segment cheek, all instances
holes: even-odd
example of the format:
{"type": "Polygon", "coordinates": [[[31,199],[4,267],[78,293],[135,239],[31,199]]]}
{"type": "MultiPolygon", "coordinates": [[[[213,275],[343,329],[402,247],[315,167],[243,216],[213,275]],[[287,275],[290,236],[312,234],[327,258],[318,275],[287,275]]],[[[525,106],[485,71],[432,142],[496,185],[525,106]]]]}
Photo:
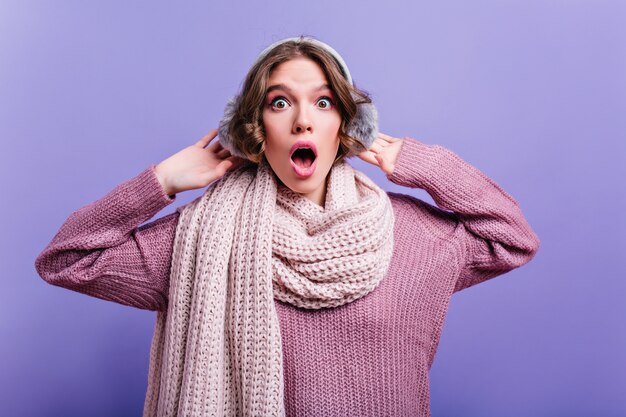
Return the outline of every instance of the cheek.
{"type": "Polygon", "coordinates": [[[331,128],[333,131],[338,133],[339,130],[341,125],[341,117],[339,114],[335,114],[335,116],[332,121],[331,124],[331,128]]]}
{"type": "Polygon", "coordinates": [[[265,143],[266,148],[275,146],[275,142],[280,133],[277,130],[278,126],[275,120],[270,117],[263,117],[263,130],[265,133],[265,139],[266,145],[265,143]]]}
{"type": "Polygon", "coordinates": [[[327,130],[326,134],[331,135],[334,137],[334,143],[338,143],[339,141],[339,130],[341,126],[341,120],[339,119],[335,119],[334,121],[327,126],[327,130]]]}
{"type": "Polygon", "coordinates": [[[285,140],[285,135],[282,122],[274,117],[267,117],[263,116],[263,125],[265,133],[265,138],[264,151],[265,155],[273,169],[276,171],[276,169],[281,170],[281,166],[275,166],[280,160],[285,151],[285,147],[287,143],[285,140]]]}
{"type": "Polygon", "coordinates": [[[266,109],[262,114],[262,120],[263,124],[267,130],[275,130],[280,127],[281,123],[281,119],[279,115],[266,109]]]}
{"type": "Polygon", "coordinates": [[[274,128],[274,122],[271,117],[268,117],[264,114],[262,118],[262,122],[263,128],[266,133],[272,132],[274,128]]]}

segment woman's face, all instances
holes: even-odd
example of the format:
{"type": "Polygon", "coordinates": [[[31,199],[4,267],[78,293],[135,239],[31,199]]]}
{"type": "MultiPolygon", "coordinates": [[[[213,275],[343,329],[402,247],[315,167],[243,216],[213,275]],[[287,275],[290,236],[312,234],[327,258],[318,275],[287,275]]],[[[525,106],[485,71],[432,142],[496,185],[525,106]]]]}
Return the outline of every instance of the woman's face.
{"type": "Polygon", "coordinates": [[[338,134],[341,122],[340,112],[335,106],[335,99],[323,71],[317,63],[306,57],[298,57],[282,63],[273,70],[269,78],[263,112],[263,121],[266,135],[265,142],[265,156],[274,172],[283,183],[293,191],[300,193],[320,205],[324,205],[326,186],[326,179],[337,153],[340,142],[338,134]]]}

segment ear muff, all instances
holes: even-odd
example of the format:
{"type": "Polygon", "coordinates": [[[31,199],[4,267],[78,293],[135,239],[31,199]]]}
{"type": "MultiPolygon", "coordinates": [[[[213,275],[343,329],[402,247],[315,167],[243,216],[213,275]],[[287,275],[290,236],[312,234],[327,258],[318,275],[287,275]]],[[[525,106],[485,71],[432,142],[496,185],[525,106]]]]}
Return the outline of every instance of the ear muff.
{"type": "Polygon", "coordinates": [[[236,113],[239,103],[239,96],[236,95],[230,98],[225,106],[224,113],[218,127],[218,132],[219,140],[223,147],[229,150],[231,154],[243,158],[247,158],[235,145],[231,136],[230,137],[229,128],[230,124],[236,113]]]}
{"type": "MultiPolygon", "coordinates": [[[[378,113],[373,103],[357,104],[357,111],[354,118],[346,132],[349,136],[357,140],[367,149],[372,146],[378,134],[378,113]]],[[[224,113],[218,127],[218,132],[220,143],[231,152],[231,154],[243,158],[247,158],[235,145],[232,138],[229,133],[229,126],[236,113],[239,103],[239,96],[235,95],[229,99],[224,109],[224,113]]],[[[305,38],[307,42],[313,43],[323,48],[333,56],[339,65],[348,81],[353,84],[349,70],[342,57],[330,46],[320,41],[313,38],[305,38]]],[[[254,65],[266,55],[275,47],[282,43],[293,40],[301,41],[304,39],[296,36],[278,41],[265,48],[257,58],[253,64],[254,65]]]]}

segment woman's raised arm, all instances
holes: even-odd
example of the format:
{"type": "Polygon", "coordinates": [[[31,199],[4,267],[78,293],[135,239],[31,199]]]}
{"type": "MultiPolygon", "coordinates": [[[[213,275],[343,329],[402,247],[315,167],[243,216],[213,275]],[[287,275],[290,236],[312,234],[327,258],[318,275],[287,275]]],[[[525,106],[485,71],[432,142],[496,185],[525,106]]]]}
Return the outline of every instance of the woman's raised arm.
{"type": "Polygon", "coordinates": [[[199,140],[156,165],[152,165],[134,178],[119,185],[104,197],[79,209],[70,215],[53,239],[35,260],[35,267],[40,276],[49,283],[100,298],[143,309],[162,310],[166,308],[171,257],[179,211],[138,227],[174,200],[177,193],[203,187],[220,178],[228,171],[240,166],[245,160],[231,155],[218,141],[208,145],[217,136],[217,128],[199,140]]]}
{"type": "Polygon", "coordinates": [[[459,227],[457,231],[463,241],[466,259],[455,288],[458,291],[502,274],[527,263],[534,257],[540,246],[540,240],[526,220],[517,202],[495,182],[450,150],[442,146],[426,144],[409,137],[405,137],[392,173],[386,177],[396,184],[426,190],[441,209],[450,210],[459,227]]]}
{"type": "Polygon", "coordinates": [[[137,227],[175,200],[175,196],[168,196],[155,174],[155,165],[152,165],[137,176],[119,185],[102,198],[75,211],[68,217],[52,240],[36,259],[35,266],[38,273],[48,283],[117,303],[150,310],[161,310],[166,308],[171,254],[179,212],[175,212],[140,227],[137,227]]]}

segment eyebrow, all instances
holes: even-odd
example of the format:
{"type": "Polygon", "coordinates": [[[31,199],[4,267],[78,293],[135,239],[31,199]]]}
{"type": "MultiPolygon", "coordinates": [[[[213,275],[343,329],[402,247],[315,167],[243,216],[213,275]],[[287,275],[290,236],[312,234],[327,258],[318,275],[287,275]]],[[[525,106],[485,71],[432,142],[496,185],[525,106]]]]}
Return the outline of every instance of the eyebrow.
{"type": "MultiPolygon", "coordinates": [[[[283,90],[292,93],[292,91],[290,88],[283,84],[275,84],[277,85],[272,85],[267,88],[266,93],[267,94],[275,90],[283,90]]],[[[328,89],[330,90],[330,86],[327,84],[323,84],[311,91],[315,92],[323,90],[328,89]]]]}

